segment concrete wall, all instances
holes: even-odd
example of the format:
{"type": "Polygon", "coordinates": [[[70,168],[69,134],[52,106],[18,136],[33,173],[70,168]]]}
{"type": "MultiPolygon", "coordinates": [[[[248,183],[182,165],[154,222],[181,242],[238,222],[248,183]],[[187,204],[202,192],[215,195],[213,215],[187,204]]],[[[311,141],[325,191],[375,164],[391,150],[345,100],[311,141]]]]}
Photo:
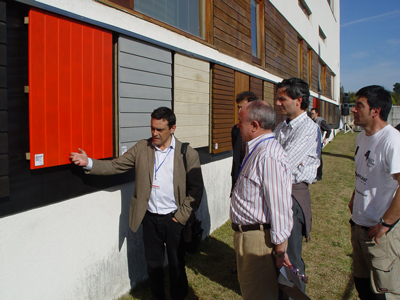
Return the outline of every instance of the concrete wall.
{"type": "Polygon", "coordinates": [[[392,125],[393,127],[397,126],[400,122],[400,106],[393,106],[391,112],[389,114],[388,119],[388,123],[392,125]]]}
{"type": "MultiPolygon", "coordinates": [[[[127,184],[41,208],[0,219],[0,299],[29,299],[33,300],[60,299],[114,299],[129,291],[132,286],[146,278],[146,271],[141,229],[135,234],[128,228],[128,219],[130,200],[134,185],[127,184]]],[[[208,234],[223,224],[229,217],[229,202],[231,157],[219,161],[202,165],[205,187],[205,193],[197,216],[203,221],[204,235],[208,234]]]]}

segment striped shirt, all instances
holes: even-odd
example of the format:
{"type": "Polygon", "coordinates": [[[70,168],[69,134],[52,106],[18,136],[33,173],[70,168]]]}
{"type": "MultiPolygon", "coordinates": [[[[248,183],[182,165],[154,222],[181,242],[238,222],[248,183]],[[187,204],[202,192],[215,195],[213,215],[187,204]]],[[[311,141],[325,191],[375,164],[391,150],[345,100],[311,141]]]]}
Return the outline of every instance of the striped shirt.
{"type": "Polygon", "coordinates": [[[267,223],[271,225],[271,242],[274,244],[279,244],[285,241],[290,235],[293,224],[293,220],[291,190],[291,171],[285,151],[275,139],[273,133],[264,134],[252,140],[247,143],[245,159],[248,158],[246,162],[244,161],[232,194],[230,209],[230,218],[232,222],[242,225],[259,224],[267,223]],[[273,137],[265,141],[261,140],[271,137],[273,137]],[[261,141],[262,141],[255,149],[254,147],[261,141]],[[248,157],[253,149],[253,153],[248,157]]]}
{"type": "Polygon", "coordinates": [[[274,131],[276,140],[280,143],[285,150],[288,156],[292,171],[292,183],[294,184],[303,182],[311,184],[316,176],[320,162],[321,148],[321,137],[319,127],[312,119],[308,117],[306,111],[299,116],[292,120],[288,123],[286,120],[278,125],[274,131]]]}

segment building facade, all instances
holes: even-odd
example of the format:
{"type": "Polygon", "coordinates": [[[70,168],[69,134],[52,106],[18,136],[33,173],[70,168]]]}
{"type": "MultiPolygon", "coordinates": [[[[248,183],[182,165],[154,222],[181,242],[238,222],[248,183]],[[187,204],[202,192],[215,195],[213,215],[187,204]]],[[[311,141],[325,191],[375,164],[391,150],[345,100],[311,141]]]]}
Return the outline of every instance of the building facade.
{"type": "MultiPolygon", "coordinates": [[[[191,144],[199,152],[205,185],[205,193],[198,213],[207,235],[227,221],[229,209],[231,150],[230,130],[237,121],[235,94],[249,89],[274,106],[275,84],[285,78],[300,77],[309,82],[311,91],[310,107],[318,107],[322,116],[335,128],[339,127],[340,61],[339,52],[340,0],[192,0],[188,1],[166,0],[0,0],[0,299],[55,299],[110,299],[118,297],[147,277],[140,231],[133,235],[128,226],[130,198],[135,183],[133,171],[119,176],[98,177],[85,175],[81,169],[70,164],[67,158],[70,152],[82,147],[91,158],[106,159],[121,155],[139,140],[150,136],[150,113],[159,106],[169,106],[177,116],[176,138],[191,144]]],[[[277,110],[277,123],[286,118],[277,110]]]]}

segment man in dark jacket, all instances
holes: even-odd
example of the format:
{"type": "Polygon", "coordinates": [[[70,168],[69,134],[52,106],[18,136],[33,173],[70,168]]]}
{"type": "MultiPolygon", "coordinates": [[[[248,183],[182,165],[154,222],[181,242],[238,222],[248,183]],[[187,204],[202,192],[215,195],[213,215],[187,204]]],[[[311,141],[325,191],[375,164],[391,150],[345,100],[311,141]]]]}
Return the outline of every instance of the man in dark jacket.
{"type": "MultiPolygon", "coordinates": [[[[311,111],[311,117],[314,121],[319,126],[321,134],[321,140],[323,144],[322,146],[323,148],[326,144],[326,140],[330,137],[331,131],[331,129],[323,118],[319,116],[319,112],[317,108],[312,108],[311,111]]],[[[317,175],[314,181],[314,182],[318,181],[322,179],[322,169],[323,165],[322,158],[322,154],[320,160],[320,165],[317,170],[317,175]]]]}

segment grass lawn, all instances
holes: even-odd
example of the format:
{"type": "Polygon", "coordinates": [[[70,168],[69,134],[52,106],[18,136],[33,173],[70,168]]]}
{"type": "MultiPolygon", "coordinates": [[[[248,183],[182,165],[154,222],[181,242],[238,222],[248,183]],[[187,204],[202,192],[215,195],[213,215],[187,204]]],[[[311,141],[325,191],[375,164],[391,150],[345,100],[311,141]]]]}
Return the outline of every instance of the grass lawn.
{"type": "MultiPolygon", "coordinates": [[[[312,204],[313,222],[310,243],[303,243],[303,256],[309,281],[307,285],[307,292],[311,299],[357,299],[352,278],[351,260],[350,227],[349,223],[350,213],[347,206],[354,186],[354,154],[356,134],[347,133],[346,135],[340,133],[323,150],[323,180],[310,186],[312,204]]],[[[188,299],[241,299],[237,275],[231,274],[231,270],[235,265],[235,254],[233,248],[232,237],[233,233],[230,227],[230,220],[218,229],[202,243],[200,253],[186,255],[187,271],[190,288],[188,299]]],[[[148,283],[144,282],[119,300],[146,299],[151,299],[148,283]]]]}

